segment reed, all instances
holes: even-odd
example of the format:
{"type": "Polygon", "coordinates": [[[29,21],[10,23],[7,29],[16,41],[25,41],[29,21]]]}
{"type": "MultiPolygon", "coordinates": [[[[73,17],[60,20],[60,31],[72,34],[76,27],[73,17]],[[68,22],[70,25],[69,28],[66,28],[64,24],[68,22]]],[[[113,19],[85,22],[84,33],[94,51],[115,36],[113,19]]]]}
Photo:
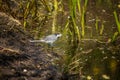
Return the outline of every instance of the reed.
{"type": "Polygon", "coordinates": [[[114,42],[118,36],[119,33],[117,32],[115,32],[112,37],[111,43],[112,42],[114,42]]]}
{"type": "MultiPolygon", "coordinates": [[[[99,23],[100,21],[98,17],[96,17],[95,26],[96,31],[98,35],[101,35],[103,34],[104,30],[104,22],[101,22],[101,24],[99,23]]],[[[98,36],[98,37],[99,37],[100,36],[98,36]]]]}
{"type": "Polygon", "coordinates": [[[89,0],[85,0],[84,4],[85,5],[81,6],[81,0],[69,0],[70,10],[70,15],[67,25],[68,23],[70,24],[66,26],[69,26],[64,28],[68,30],[69,38],[69,42],[68,40],[69,44],[74,44],[70,47],[72,48],[69,47],[69,49],[73,48],[72,50],[74,50],[70,52],[72,52],[71,55],[74,56],[75,55],[75,51],[76,51],[78,46],[81,39],[81,35],[83,38],[85,34],[85,19],[86,9],[88,1],[89,0]],[[75,49],[73,47],[73,46],[77,48],[75,49]],[[79,12],[79,16],[78,14],[79,12]]]}
{"type": "Polygon", "coordinates": [[[54,8],[53,15],[52,28],[52,33],[55,33],[56,32],[57,20],[58,7],[58,1],[56,0],[54,0],[54,6],[53,4],[54,8]]]}
{"type": "Polygon", "coordinates": [[[80,67],[79,63],[79,59],[80,59],[76,51],[78,50],[79,43],[81,40],[81,36],[84,37],[85,35],[85,17],[87,4],[88,0],[85,0],[84,5],[81,6],[81,0],[69,0],[70,12],[70,17],[67,19],[69,19],[66,23],[64,30],[65,32],[66,30],[68,37],[68,41],[67,39],[68,44],[67,48],[65,52],[66,56],[64,57],[66,57],[64,61],[64,68],[63,72],[70,74],[73,72],[73,73],[78,74],[79,74],[80,67]]]}
{"type": "Polygon", "coordinates": [[[116,22],[117,28],[118,31],[115,32],[112,37],[112,42],[114,42],[117,38],[120,33],[120,22],[118,18],[117,13],[115,10],[114,13],[113,11],[114,17],[116,22]]]}
{"type": "Polygon", "coordinates": [[[24,2],[22,0],[20,3],[20,8],[23,12],[22,16],[23,14],[23,24],[24,30],[29,29],[31,28],[29,27],[33,26],[30,24],[34,23],[35,20],[36,22],[37,17],[36,19],[37,15],[37,4],[36,0],[32,0],[30,1],[28,0],[24,2]]]}
{"type": "Polygon", "coordinates": [[[81,11],[80,6],[80,2],[78,5],[79,0],[69,0],[70,10],[70,17],[69,21],[70,19],[70,24],[72,28],[71,32],[73,35],[74,39],[77,39],[75,40],[80,41],[81,36],[80,31],[80,26],[78,26],[77,19],[78,15],[77,17],[76,13],[77,15],[76,11],[77,13],[77,8],[78,6],[78,10],[81,11]],[[77,1],[78,1],[78,2],[77,3],[77,1]]]}
{"type": "Polygon", "coordinates": [[[52,6],[51,2],[46,0],[42,0],[39,2],[43,5],[41,6],[44,6],[45,9],[49,14],[52,10],[52,6]],[[50,3],[51,5],[49,5],[50,3]]]}
{"type": "Polygon", "coordinates": [[[27,22],[27,18],[30,12],[30,2],[28,0],[27,3],[24,9],[23,18],[24,16],[23,21],[23,23],[24,25],[23,24],[24,30],[26,30],[27,22]]]}
{"type": "Polygon", "coordinates": [[[117,15],[116,11],[113,12],[115,19],[116,23],[119,34],[120,34],[120,22],[117,15]]]}
{"type": "Polygon", "coordinates": [[[104,30],[104,24],[103,23],[101,24],[100,33],[98,34],[102,35],[104,30]]]}
{"type": "Polygon", "coordinates": [[[98,34],[98,28],[99,30],[98,24],[99,20],[97,16],[95,24],[96,31],[98,34]]]}
{"type": "Polygon", "coordinates": [[[81,9],[81,17],[80,15],[81,19],[81,30],[82,28],[81,34],[83,38],[85,35],[85,17],[86,11],[88,0],[85,0],[84,5],[85,6],[81,7],[82,11],[81,9]]]}

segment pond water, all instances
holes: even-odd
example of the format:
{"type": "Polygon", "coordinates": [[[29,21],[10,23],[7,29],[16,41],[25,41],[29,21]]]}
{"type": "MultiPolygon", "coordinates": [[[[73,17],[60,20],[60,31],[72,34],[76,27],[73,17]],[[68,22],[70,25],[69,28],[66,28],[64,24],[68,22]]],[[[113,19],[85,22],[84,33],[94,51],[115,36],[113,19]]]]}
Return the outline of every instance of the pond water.
{"type": "MultiPolygon", "coordinates": [[[[108,0],[101,2],[101,0],[97,1],[99,2],[93,0],[88,2],[87,8],[85,16],[85,36],[80,39],[80,42],[75,41],[70,38],[69,34],[65,33],[64,30],[65,23],[67,18],[65,17],[70,15],[59,15],[58,16],[58,23],[59,27],[58,28],[61,33],[62,33],[62,37],[57,40],[54,44],[55,44],[53,51],[62,56],[62,58],[57,61],[57,65],[60,67],[60,71],[66,74],[68,74],[69,78],[69,80],[110,80],[120,80],[119,73],[120,75],[120,52],[119,47],[120,49],[119,42],[120,42],[119,39],[114,42],[116,43],[111,43],[111,40],[115,32],[118,32],[117,27],[115,19],[113,13],[116,10],[118,13],[120,8],[116,6],[120,5],[120,4],[112,3],[116,1],[108,0]]],[[[43,26],[43,33],[41,34],[49,33],[47,34],[51,33],[50,28],[50,26],[49,26],[45,28],[43,26]]],[[[68,13],[67,10],[69,8],[65,7],[66,11],[66,14],[68,13]]],[[[63,5],[67,6],[69,5],[65,4],[63,5]]]]}
{"type": "Polygon", "coordinates": [[[62,38],[59,39],[56,43],[58,48],[55,49],[56,52],[61,55],[62,53],[63,57],[61,61],[60,59],[59,65],[61,66],[63,72],[65,72],[69,74],[76,74],[76,77],[68,78],[71,80],[93,80],[120,80],[119,73],[120,75],[120,57],[119,42],[115,41],[117,42],[115,46],[112,42],[111,44],[111,39],[114,34],[117,30],[117,28],[113,13],[114,9],[114,7],[112,7],[117,5],[107,4],[106,3],[97,5],[93,2],[90,2],[88,6],[89,6],[86,13],[86,19],[85,34],[84,38],[81,38],[81,41],[78,43],[74,43],[74,41],[69,42],[70,39],[68,35],[66,33],[65,35],[63,34],[62,38]],[[97,31],[96,28],[96,22],[97,24],[99,29],[97,31]],[[79,75],[81,76],[78,76],[79,75]]]}

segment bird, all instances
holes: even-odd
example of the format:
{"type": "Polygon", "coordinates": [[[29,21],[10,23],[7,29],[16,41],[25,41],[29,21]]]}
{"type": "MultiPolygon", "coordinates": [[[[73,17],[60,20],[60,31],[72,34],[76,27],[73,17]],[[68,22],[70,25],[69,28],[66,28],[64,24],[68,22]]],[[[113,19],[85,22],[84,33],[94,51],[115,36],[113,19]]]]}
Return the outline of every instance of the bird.
{"type": "Polygon", "coordinates": [[[30,42],[41,42],[49,44],[52,46],[55,41],[63,35],[59,33],[54,33],[56,34],[52,34],[40,39],[41,40],[30,40],[30,42]]]}

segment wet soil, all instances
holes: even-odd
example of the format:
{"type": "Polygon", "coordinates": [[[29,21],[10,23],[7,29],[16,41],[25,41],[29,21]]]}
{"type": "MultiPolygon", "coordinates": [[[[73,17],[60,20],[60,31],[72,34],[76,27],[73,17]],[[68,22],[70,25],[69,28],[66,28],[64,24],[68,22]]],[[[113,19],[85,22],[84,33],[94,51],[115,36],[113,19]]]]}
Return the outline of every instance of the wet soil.
{"type": "Polygon", "coordinates": [[[28,33],[23,30],[20,22],[9,15],[8,15],[4,13],[0,12],[0,80],[62,80],[62,74],[58,71],[56,66],[54,65],[53,64],[53,60],[58,57],[60,57],[53,52],[47,52],[43,51],[41,46],[39,45],[34,44],[29,42],[29,38],[30,40],[31,38],[28,33]]]}

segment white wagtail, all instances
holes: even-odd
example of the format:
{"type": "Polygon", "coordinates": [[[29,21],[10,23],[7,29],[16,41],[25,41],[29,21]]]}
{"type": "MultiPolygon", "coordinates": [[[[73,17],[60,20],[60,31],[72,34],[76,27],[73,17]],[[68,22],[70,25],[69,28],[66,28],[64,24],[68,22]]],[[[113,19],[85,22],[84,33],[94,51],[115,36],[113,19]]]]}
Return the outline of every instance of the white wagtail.
{"type": "Polygon", "coordinates": [[[51,45],[52,46],[55,41],[60,37],[63,35],[61,34],[51,34],[53,35],[49,35],[44,38],[43,38],[39,40],[30,40],[30,42],[43,42],[51,45]]]}

